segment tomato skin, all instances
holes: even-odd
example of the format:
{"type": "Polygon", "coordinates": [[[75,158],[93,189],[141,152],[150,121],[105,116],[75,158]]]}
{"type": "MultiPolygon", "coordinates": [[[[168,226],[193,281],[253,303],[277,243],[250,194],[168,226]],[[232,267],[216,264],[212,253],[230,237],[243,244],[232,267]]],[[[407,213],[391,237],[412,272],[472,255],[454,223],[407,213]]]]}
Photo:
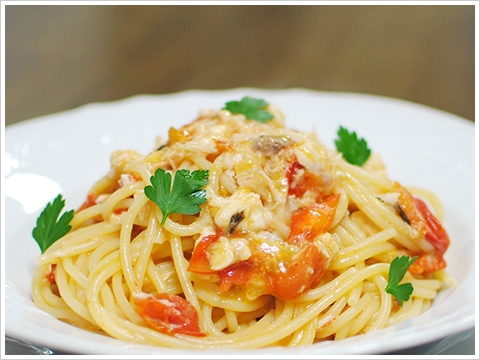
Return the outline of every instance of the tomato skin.
{"type": "Polygon", "coordinates": [[[195,273],[202,274],[212,274],[216,272],[210,269],[210,263],[208,257],[208,248],[215,242],[223,235],[223,231],[220,229],[218,229],[216,234],[208,235],[202,238],[196,246],[192,254],[187,270],[195,273]]]}
{"type": "Polygon", "coordinates": [[[181,334],[200,337],[207,335],[200,330],[198,315],[194,307],[186,300],[179,296],[166,293],[161,293],[154,296],[143,296],[134,298],[134,302],[137,307],[137,311],[142,318],[155,330],[168,335],[181,334]]]}
{"type": "Polygon", "coordinates": [[[273,294],[274,295],[283,299],[288,300],[296,298],[304,292],[316,286],[320,281],[323,276],[327,259],[324,254],[320,252],[316,246],[312,243],[306,243],[302,250],[302,254],[298,260],[289,262],[285,267],[283,271],[278,271],[272,276],[273,294]]]}
{"type": "Polygon", "coordinates": [[[304,187],[299,185],[296,181],[296,176],[299,170],[303,170],[304,166],[299,163],[295,158],[293,162],[292,162],[287,170],[286,177],[289,185],[288,192],[289,195],[294,195],[298,197],[303,196],[306,190],[304,187]]]}
{"type": "Polygon", "coordinates": [[[426,229],[425,232],[425,238],[434,248],[434,252],[429,254],[421,254],[415,262],[408,270],[413,274],[429,273],[445,269],[447,265],[443,256],[450,244],[449,236],[439,221],[430,211],[425,203],[420,199],[414,197],[414,204],[424,220],[426,229]]]}
{"type": "Polygon", "coordinates": [[[425,203],[420,199],[414,197],[414,202],[416,207],[422,215],[424,219],[426,224],[427,230],[425,235],[427,240],[432,244],[438,253],[443,255],[446,251],[450,244],[450,240],[448,235],[446,231],[438,220],[430,211],[425,203]]]}
{"type": "Polygon", "coordinates": [[[327,231],[331,225],[335,216],[336,209],[339,201],[339,195],[335,194],[330,196],[323,201],[304,208],[297,211],[292,214],[290,226],[290,233],[287,241],[292,244],[304,241],[312,241],[317,236],[327,231]]]}
{"type": "Polygon", "coordinates": [[[443,256],[450,244],[450,240],[446,231],[436,217],[432,214],[423,200],[412,196],[408,190],[403,187],[398,183],[395,183],[395,188],[400,192],[399,201],[399,205],[403,212],[410,222],[411,226],[418,231],[424,234],[426,240],[434,247],[434,251],[430,253],[413,254],[419,257],[409,268],[409,272],[413,274],[432,273],[446,268],[447,264],[443,256]]]}
{"type": "Polygon", "coordinates": [[[249,261],[244,261],[237,263],[233,264],[222,270],[217,272],[220,278],[220,285],[219,290],[221,293],[229,290],[232,285],[236,285],[243,286],[247,285],[250,280],[255,274],[257,272],[253,263],[249,261]]]}
{"type": "Polygon", "coordinates": [[[437,253],[431,253],[429,254],[423,254],[419,255],[418,259],[409,267],[408,271],[412,274],[432,273],[433,272],[445,269],[447,265],[442,255],[437,253]]]}
{"type": "Polygon", "coordinates": [[[214,243],[223,235],[223,231],[218,230],[216,234],[206,236],[202,238],[195,248],[189,263],[187,270],[199,274],[217,274],[220,278],[220,286],[219,291],[224,292],[228,291],[232,285],[236,285],[245,286],[253,275],[254,275],[255,271],[253,263],[249,261],[244,261],[233,264],[221,270],[212,270],[208,258],[208,248],[214,243]]]}
{"type": "Polygon", "coordinates": [[[297,197],[301,197],[305,194],[307,190],[314,190],[319,193],[319,184],[321,184],[321,179],[319,176],[312,173],[306,170],[304,166],[299,163],[295,157],[287,170],[286,175],[289,187],[288,188],[288,194],[293,195],[297,197]],[[303,171],[302,175],[297,177],[297,175],[301,169],[303,171]]]}

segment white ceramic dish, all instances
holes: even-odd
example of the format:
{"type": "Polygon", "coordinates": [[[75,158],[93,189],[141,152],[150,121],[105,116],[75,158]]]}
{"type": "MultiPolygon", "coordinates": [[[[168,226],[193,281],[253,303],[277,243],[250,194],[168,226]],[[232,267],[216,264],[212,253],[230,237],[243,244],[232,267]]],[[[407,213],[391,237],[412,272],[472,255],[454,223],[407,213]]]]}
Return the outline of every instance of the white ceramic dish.
{"type": "Polygon", "coordinates": [[[367,139],[372,150],[379,153],[386,164],[390,177],[405,185],[425,187],[435,192],[443,202],[445,214],[444,223],[452,242],[446,256],[449,272],[457,282],[455,286],[441,293],[431,309],[416,318],[387,329],[337,342],[324,343],[298,349],[273,348],[257,350],[208,351],[202,354],[211,356],[233,354],[280,357],[286,355],[328,354],[333,355],[366,354],[385,354],[452,336],[475,326],[476,275],[475,258],[477,251],[475,238],[475,135],[473,123],[448,113],[405,101],[362,94],[316,92],[303,89],[267,90],[242,88],[222,91],[189,91],[166,95],[141,95],[115,102],[90,104],[76,109],[23,122],[7,127],[5,133],[5,153],[2,163],[5,179],[2,187],[5,197],[5,240],[3,244],[5,324],[6,335],[39,344],[64,353],[79,354],[141,355],[152,354],[170,356],[195,354],[179,350],[132,344],[88,332],[63,323],[36,308],[30,297],[31,278],[39,248],[31,236],[36,219],[46,203],[61,191],[67,200],[66,209],[79,207],[90,186],[108,171],[110,154],[113,150],[131,148],[146,154],[152,149],[156,135],[166,135],[170,126],[178,127],[194,119],[200,109],[219,108],[227,102],[248,95],[262,98],[277,105],[285,114],[287,126],[305,130],[315,130],[322,141],[331,147],[340,124],[356,132],[367,139]]]}

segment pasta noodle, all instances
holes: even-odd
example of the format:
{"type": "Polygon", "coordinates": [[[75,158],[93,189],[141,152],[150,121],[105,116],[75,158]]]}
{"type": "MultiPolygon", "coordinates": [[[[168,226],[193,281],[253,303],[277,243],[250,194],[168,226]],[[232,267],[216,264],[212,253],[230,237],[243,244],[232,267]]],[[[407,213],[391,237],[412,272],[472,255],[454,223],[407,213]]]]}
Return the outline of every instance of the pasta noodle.
{"type": "Polygon", "coordinates": [[[447,234],[431,228],[443,215],[440,200],[427,190],[415,188],[409,189],[390,179],[378,155],[373,153],[363,166],[351,165],[337,151],[329,149],[313,134],[287,129],[282,112],[272,104],[267,108],[275,117],[265,124],[225,110],[203,110],[195,121],[179,128],[170,128],[167,140],[159,139],[157,148],[146,155],[130,150],[116,150],[111,157],[111,171],[91,187],[86,201],[75,213],[71,230],[38,257],[32,284],[32,298],[39,308],[68,323],[126,341],[185,349],[218,348],[257,348],[271,346],[303,346],[325,341],[340,340],[397,324],[426,311],[444,286],[446,264],[443,257],[449,243],[447,234]],[[205,201],[197,214],[171,213],[167,218],[145,192],[158,168],[172,175],[181,170],[208,170],[208,183],[204,188],[205,201]],[[402,303],[386,291],[392,260],[405,255],[418,258],[405,275],[403,282],[410,282],[414,289],[410,298],[402,303]],[[427,209],[426,203],[432,205],[435,216],[427,209]],[[157,315],[148,312],[152,305],[157,315]]]}

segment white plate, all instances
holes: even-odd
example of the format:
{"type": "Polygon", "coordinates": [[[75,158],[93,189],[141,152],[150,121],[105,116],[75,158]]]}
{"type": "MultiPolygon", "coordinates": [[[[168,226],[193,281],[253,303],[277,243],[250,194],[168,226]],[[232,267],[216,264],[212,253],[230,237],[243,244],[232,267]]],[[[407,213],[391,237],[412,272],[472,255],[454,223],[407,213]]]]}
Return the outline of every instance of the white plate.
{"type": "MultiPolygon", "coordinates": [[[[474,327],[476,286],[475,256],[477,252],[475,240],[475,142],[474,123],[450,114],[406,101],[362,94],[317,92],[302,89],[268,90],[242,88],[222,91],[189,91],[166,95],[141,95],[115,102],[91,104],[75,109],[8,126],[5,133],[5,158],[1,160],[6,179],[2,187],[5,197],[5,240],[3,252],[5,268],[5,330],[7,335],[71,354],[136,354],[189,355],[187,351],[132,344],[88,332],[63,323],[36,308],[30,297],[31,278],[39,248],[30,235],[41,209],[60,192],[64,194],[66,209],[79,207],[92,183],[109,171],[109,157],[113,150],[130,148],[146,153],[153,149],[155,136],[166,135],[170,126],[178,127],[193,120],[201,109],[220,108],[227,102],[248,95],[262,98],[277,105],[285,114],[287,126],[308,131],[314,129],[322,141],[332,147],[340,124],[366,138],[373,151],[379,153],[386,164],[390,177],[408,186],[420,186],[434,191],[443,202],[445,213],[444,225],[451,237],[451,246],[446,255],[448,271],[457,281],[457,285],[441,293],[430,310],[417,317],[387,329],[337,342],[328,342],[298,349],[271,348],[260,350],[243,350],[223,352],[230,354],[281,356],[291,354],[378,354],[392,352],[448,337],[474,327]]],[[[204,354],[223,354],[215,350],[204,354]]]]}

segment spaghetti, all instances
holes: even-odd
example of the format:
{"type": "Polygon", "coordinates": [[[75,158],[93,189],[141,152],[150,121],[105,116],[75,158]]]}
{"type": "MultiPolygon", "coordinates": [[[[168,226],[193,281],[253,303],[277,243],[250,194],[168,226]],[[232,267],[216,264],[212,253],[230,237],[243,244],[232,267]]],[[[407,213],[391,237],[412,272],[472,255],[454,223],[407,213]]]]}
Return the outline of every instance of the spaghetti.
{"type": "Polygon", "coordinates": [[[215,348],[257,348],[271,346],[297,346],[342,339],[390,326],[418,315],[428,309],[445,283],[443,255],[449,244],[448,236],[420,196],[433,206],[437,217],[441,219],[441,207],[437,198],[429,192],[408,190],[397,182],[390,180],[379,157],[373,153],[363,167],[350,164],[338,152],[328,149],[314,135],[285,128],[283,113],[273,105],[268,105],[274,119],[264,123],[224,110],[203,111],[195,121],[177,129],[171,127],[167,141],[159,139],[158,147],[145,156],[133,150],[118,150],[111,155],[111,171],[92,187],[85,202],[74,214],[71,231],[53,244],[38,259],[32,286],[33,300],[39,308],[68,323],[126,341],[186,349],[215,348]],[[180,170],[208,170],[208,183],[204,188],[205,201],[197,214],[172,213],[165,220],[162,211],[144,192],[158,168],[173,175],[180,170]],[[394,259],[405,255],[418,257],[402,280],[413,285],[411,297],[402,304],[386,291],[390,266],[394,259]]]}

